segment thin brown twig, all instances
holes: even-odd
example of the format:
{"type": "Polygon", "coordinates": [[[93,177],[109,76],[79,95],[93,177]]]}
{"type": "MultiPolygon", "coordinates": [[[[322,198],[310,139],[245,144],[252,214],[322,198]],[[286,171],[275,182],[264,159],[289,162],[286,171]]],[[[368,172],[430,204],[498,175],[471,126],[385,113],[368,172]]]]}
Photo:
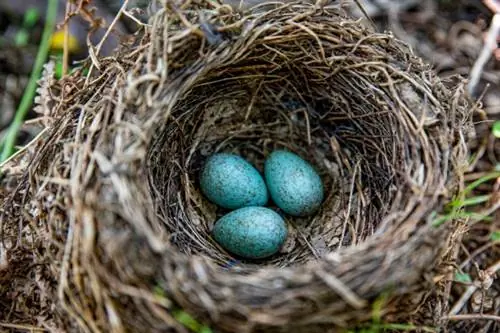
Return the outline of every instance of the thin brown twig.
{"type": "MultiPolygon", "coordinates": [[[[462,295],[461,297],[455,304],[450,311],[448,317],[455,315],[462,309],[465,304],[470,298],[474,292],[478,289],[481,284],[481,281],[477,280],[475,280],[467,289],[462,295]]],[[[497,261],[496,263],[486,269],[486,272],[491,275],[495,274],[499,269],[500,271],[500,261],[497,261]]]]}
{"type": "Polygon", "coordinates": [[[33,326],[29,325],[13,324],[8,323],[0,322],[0,327],[16,329],[21,330],[25,330],[37,332],[47,332],[48,330],[46,329],[33,326]]]}
{"type": "Polygon", "coordinates": [[[474,95],[476,91],[477,86],[481,78],[483,70],[490,58],[492,54],[497,48],[497,41],[500,34],[500,5],[497,1],[493,0],[483,0],[483,3],[491,10],[495,13],[492,19],[490,27],[486,35],[484,45],[479,56],[471,69],[468,87],[469,94],[474,95]]]}
{"type": "Polygon", "coordinates": [[[481,253],[494,246],[500,244],[500,241],[493,241],[489,242],[480,247],[476,250],[470,254],[468,256],[460,265],[459,267],[462,269],[475,257],[481,253]]]}
{"type": "Polygon", "coordinates": [[[96,58],[99,54],[104,43],[113,29],[117,23],[120,17],[127,7],[129,0],[124,0],[118,12],[111,23],[108,27],[104,35],[101,39],[97,45],[95,53],[93,49],[89,49],[89,53],[91,57],[92,61],[86,80],[85,84],[88,85],[94,67],[99,68],[100,67],[97,59],[96,58]]]}
{"type": "Polygon", "coordinates": [[[62,76],[66,75],[68,71],[69,61],[69,15],[71,8],[71,1],[67,0],[66,3],[65,13],[64,28],[63,54],[62,67],[62,76]]]}
{"type": "Polygon", "coordinates": [[[500,3],[496,0],[483,0],[484,5],[494,13],[500,13],[500,3]]]}
{"type": "Polygon", "coordinates": [[[500,316],[488,314],[463,314],[459,315],[450,315],[443,318],[445,319],[454,321],[469,320],[477,320],[481,319],[499,321],[500,323],[500,316]]]}

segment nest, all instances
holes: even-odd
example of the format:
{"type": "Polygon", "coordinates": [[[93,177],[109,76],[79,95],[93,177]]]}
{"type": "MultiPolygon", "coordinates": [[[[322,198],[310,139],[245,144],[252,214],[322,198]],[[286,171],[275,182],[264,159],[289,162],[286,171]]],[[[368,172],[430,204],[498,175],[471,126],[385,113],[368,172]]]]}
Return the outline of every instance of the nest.
{"type": "MultiPolygon", "coordinates": [[[[348,17],[337,7],[324,7],[301,2],[260,7],[244,12],[202,0],[178,6],[168,1],[145,28],[145,34],[114,57],[90,59],[91,77],[78,73],[54,83],[47,69],[38,109],[44,114],[45,130],[34,143],[3,168],[5,192],[1,192],[3,248],[9,259],[2,269],[15,275],[15,262],[35,261],[37,268],[24,266],[22,275],[35,270],[31,283],[38,296],[32,303],[44,308],[46,315],[36,324],[83,331],[188,332],[176,316],[181,309],[219,332],[327,332],[371,319],[372,303],[383,297],[385,314],[431,286],[430,274],[453,243],[453,224],[433,225],[437,214],[460,187],[473,106],[459,87],[442,81],[401,42],[386,34],[377,34],[348,17]],[[263,261],[243,261],[222,250],[210,236],[211,227],[224,212],[206,200],[200,192],[198,174],[207,156],[221,151],[240,154],[261,169],[268,153],[281,148],[295,152],[315,166],[324,180],[326,199],[318,213],[309,218],[287,218],[289,238],[279,253],[263,261]]],[[[398,311],[409,313],[413,308],[407,305],[398,311]]],[[[28,302],[19,296],[11,302],[28,302]]]]}

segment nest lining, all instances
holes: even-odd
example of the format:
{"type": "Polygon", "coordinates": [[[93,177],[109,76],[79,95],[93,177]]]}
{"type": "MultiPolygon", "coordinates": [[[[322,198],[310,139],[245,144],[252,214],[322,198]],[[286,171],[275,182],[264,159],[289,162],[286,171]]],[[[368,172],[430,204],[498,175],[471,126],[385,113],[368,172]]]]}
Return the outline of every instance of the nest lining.
{"type": "MultiPolygon", "coordinates": [[[[223,151],[232,152],[245,157],[262,170],[264,159],[269,152],[278,148],[282,148],[297,152],[317,165],[327,189],[327,198],[321,211],[313,217],[304,219],[292,218],[288,220],[291,236],[280,254],[269,260],[279,266],[302,262],[311,256],[318,258],[318,250],[311,243],[305,247],[295,246],[297,242],[301,243],[314,241],[329,247],[340,245],[344,219],[341,214],[342,207],[346,207],[350,191],[349,184],[342,180],[345,175],[341,176],[339,166],[334,162],[326,135],[313,133],[308,137],[307,132],[322,132],[310,128],[310,120],[304,120],[305,107],[294,110],[271,107],[279,101],[265,101],[265,96],[259,95],[264,101],[254,104],[255,109],[250,112],[248,117],[242,110],[251,97],[250,93],[243,91],[235,92],[232,86],[215,94],[215,105],[203,99],[193,111],[180,108],[179,112],[186,116],[178,118],[175,124],[170,124],[157,141],[149,154],[150,176],[150,185],[156,189],[151,193],[158,193],[157,208],[172,236],[174,243],[186,253],[206,255],[222,265],[234,259],[211,240],[210,234],[214,221],[227,211],[218,209],[200,194],[198,180],[199,171],[204,161],[211,153],[223,151]],[[192,119],[201,119],[197,123],[192,119]]],[[[201,95],[195,90],[192,95],[201,95]]],[[[355,217],[356,208],[351,209],[355,217]]],[[[349,231],[343,230],[347,236],[349,231]]]]}
{"type": "Polygon", "coordinates": [[[243,17],[211,2],[195,1],[180,8],[167,3],[164,11],[157,14],[141,43],[123,52],[121,57],[101,59],[102,73],[89,85],[75,73],[72,87],[64,98],[43,104],[53,121],[51,132],[32,155],[29,181],[19,182],[18,191],[27,195],[7,198],[17,202],[3,212],[12,224],[13,235],[24,218],[15,207],[37,203],[42,213],[33,213],[37,228],[39,238],[51,239],[60,246],[52,247],[54,278],[60,278],[57,306],[65,310],[83,329],[124,330],[149,332],[172,329],[183,331],[170,312],[174,303],[223,332],[323,331],[369,318],[369,302],[389,289],[397,296],[418,290],[424,273],[432,269],[441,252],[450,231],[430,227],[431,211],[438,210],[458,186],[465,153],[464,140],[471,108],[461,89],[451,90],[400,42],[388,35],[372,33],[334,8],[322,8],[300,3],[283,5],[269,11],[247,12],[243,17]],[[209,238],[212,225],[223,212],[207,201],[199,192],[198,174],[206,157],[215,152],[228,151],[240,154],[262,169],[264,158],[277,147],[295,151],[318,168],[326,187],[326,200],[313,218],[288,218],[291,235],[282,252],[263,262],[236,261],[209,238]],[[197,13],[208,8],[218,12],[209,23],[224,32],[211,39],[193,27],[207,26],[197,13]],[[57,213],[58,219],[47,219],[57,213]]]}

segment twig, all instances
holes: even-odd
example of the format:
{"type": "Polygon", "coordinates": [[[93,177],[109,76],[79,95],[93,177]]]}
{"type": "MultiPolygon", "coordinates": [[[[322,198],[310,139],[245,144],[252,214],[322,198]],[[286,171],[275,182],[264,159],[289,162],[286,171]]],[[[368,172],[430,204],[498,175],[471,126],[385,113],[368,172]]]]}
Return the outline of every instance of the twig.
{"type": "Polygon", "coordinates": [[[328,274],[322,270],[319,270],[315,272],[318,277],[323,280],[324,283],[340,296],[343,300],[356,309],[360,309],[366,306],[367,301],[359,296],[352,290],[348,287],[339,279],[332,274],[328,274]]]}
{"type": "Polygon", "coordinates": [[[493,17],[484,45],[478,58],[471,69],[468,87],[468,91],[470,95],[474,95],[482,73],[485,66],[489,60],[491,56],[493,51],[497,48],[497,38],[500,33],[500,13],[496,13],[493,17]]]}
{"type": "Polygon", "coordinates": [[[18,134],[23,123],[24,119],[32,104],[36,91],[37,81],[41,74],[44,64],[49,52],[50,44],[50,39],[54,29],[56,22],[58,4],[58,0],[49,0],[46,14],[46,18],[41,41],[30,78],[18,108],[17,109],[14,119],[9,128],[6,135],[3,149],[0,158],[0,162],[5,161],[12,154],[18,134]]]}
{"type": "Polygon", "coordinates": [[[151,27],[153,26],[147,23],[142,22],[133,15],[126,10],[124,10],[122,14],[126,16],[133,21],[138,25],[142,27],[151,27]]]}
{"type": "Polygon", "coordinates": [[[372,19],[369,15],[364,7],[360,2],[359,0],[354,0],[355,3],[358,8],[362,13],[366,20],[370,23],[372,28],[376,29],[376,25],[372,19]]]}
{"type": "Polygon", "coordinates": [[[19,155],[21,154],[40,139],[48,130],[48,128],[46,127],[38,133],[29,143],[25,145],[13,154],[12,154],[7,158],[3,161],[0,162],[0,170],[10,161],[15,158],[19,155]]]}
{"type": "Polygon", "coordinates": [[[499,321],[500,323],[500,316],[488,314],[464,314],[460,315],[454,315],[446,316],[444,319],[456,321],[463,320],[475,320],[482,319],[499,321]]]}
{"type": "Polygon", "coordinates": [[[484,5],[494,13],[500,13],[500,3],[496,0],[483,0],[484,5]]]}
{"type": "MultiPolygon", "coordinates": [[[[98,56],[105,41],[117,23],[120,17],[127,7],[128,5],[129,0],[124,0],[118,12],[111,23],[108,27],[104,35],[101,39],[96,48],[96,50],[94,56],[96,57],[98,56]]],[[[87,86],[89,82],[94,67],[97,67],[99,70],[99,64],[98,66],[97,60],[91,57],[92,61],[85,83],[85,86],[87,86]]],[[[91,55],[94,53],[93,49],[89,49],[89,54],[91,55]]]]}
{"type": "MultiPolygon", "coordinates": [[[[341,235],[341,240],[344,239],[346,230],[351,210],[351,207],[354,189],[356,181],[357,172],[359,165],[359,161],[358,161],[355,166],[354,168],[351,185],[347,210],[346,212],[341,235]]],[[[340,241],[338,245],[339,250],[342,245],[342,241],[340,241]]]]}
{"type": "MultiPolygon", "coordinates": [[[[483,0],[484,5],[490,9],[493,13],[500,14],[500,1],[498,0],[483,0]]],[[[497,48],[494,52],[495,58],[498,60],[500,60],[500,48],[497,48]]]]}
{"type": "Polygon", "coordinates": [[[21,330],[26,330],[34,332],[47,332],[47,330],[43,328],[39,328],[34,326],[28,325],[12,324],[1,322],[0,323],[0,327],[16,329],[21,330]]]}
{"type": "MultiPolygon", "coordinates": [[[[458,300],[450,311],[448,316],[446,318],[452,317],[458,313],[469,299],[472,295],[479,287],[481,285],[481,281],[477,280],[475,280],[467,289],[462,295],[460,299],[458,300]]],[[[499,269],[500,271],[500,261],[497,261],[497,262],[485,270],[491,275],[495,274],[499,269]]]]}
{"type": "Polygon", "coordinates": [[[500,244],[500,241],[490,241],[476,250],[470,254],[468,255],[467,259],[466,259],[460,264],[459,268],[462,269],[476,256],[485,251],[491,247],[495,246],[499,244],[500,244]]]}
{"type": "Polygon", "coordinates": [[[71,8],[71,1],[67,0],[66,5],[65,13],[64,28],[63,54],[62,69],[62,76],[66,75],[68,71],[69,53],[69,15],[71,8]]]}

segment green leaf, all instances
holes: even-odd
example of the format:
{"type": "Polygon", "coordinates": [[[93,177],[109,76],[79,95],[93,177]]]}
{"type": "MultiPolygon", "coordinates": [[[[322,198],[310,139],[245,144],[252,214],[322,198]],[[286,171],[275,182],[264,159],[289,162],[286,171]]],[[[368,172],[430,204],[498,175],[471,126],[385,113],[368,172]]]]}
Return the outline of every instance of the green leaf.
{"type": "Polygon", "coordinates": [[[54,74],[56,79],[61,79],[63,75],[63,64],[62,59],[57,59],[55,63],[55,72],[54,74]]]}
{"type": "Polygon", "coordinates": [[[372,304],[372,313],[371,315],[372,319],[372,323],[377,324],[381,323],[383,310],[387,301],[388,297],[388,293],[382,293],[372,304]]]}
{"type": "Polygon", "coordinates": [[[453,219],[454,218],[450,215],[452,214],[447,214],[449,215],[439,216],[432,220],[432,226],[437,227],[441,226],[444,223],[453,219]]]}
{"type": "Polygon", "coordinates": [[[199,333],[213,333],[213,332],[211,328],[207,326],[203,326],[200,331],[199,333]]]}
{"type": "Polygon", "coordinates": [[[494,242],[500,241],[500,230],[497,230],[493,232],[492,233],[490,236],[490,239],[494,242]]]}
{"type": "Polygon", "coordinates": [[[39,19],[40,15],[39,10],[33,7],[31,7],[27,9],[24,15],[24,24],[23,24],[25,28],[30,28],[34,26],[37,22],[39,19]]]}
{"type": "Polygon", "coordinates": [[[495,122],[492,127],[492,133],[496,138],[500,138],[500,121],[495,121],[495,122]]]}
{"type": "Polygon", "coordinates": [[[487,221],[492,221],[493,219],[491,216],[483,215],[477,213],[471,212],[461,212],[455,211],[445,215],[441,215],[437,217],[432,221],[432,226],[437,227],[446,222],[456,219],[464,219],[469,218],[473,220],[472,222],[487,221]]]}
{"type": "Polygon", "coordinates": [[[199,322],[190,315],[184,311],[180,310],[178,310],[173,312],[173,315],[175,319],[185,327],[196,333],[212,333],[212,330],[208,327],[199,323],[199,322]]]}
{"type": "Polygon", "coordinates": [[[455,274],[455,278],[454,280],[458,282],[467,283],[471,283],[472,281],[472,280],[469,274],[465,273],[457,272],[455,274]]]}
{"type": "Polygon", "coordinates": [[[22,29],[17,32],[15,36],[15,45],[21,47],[25,46],[28,44],[29,40],[29,34],[26,30],[22,29]]]}
{"type": "Polygon", "coordinates": [[[465,196],[468,194],[477,187],[482,184],[490,180],[500,177],[500,172],[492,172],[478,179],[471,183],[464,189],[463,194],[465,196]]]}
{"type": "Polygon", "coordinates": [[[477,196],[466,199],[461,202],[461,207],[476,205],[482,203],[487,202],[491,197],[491,195],[479,195],[481,196],[477,196]]]}
{"type": "Polygon", "coordinates": [[[153,290],[154,295],[161,298],[166,297],[166,294],[164,290],[161,286],[157,285],[156,285],[153,290]]]}

